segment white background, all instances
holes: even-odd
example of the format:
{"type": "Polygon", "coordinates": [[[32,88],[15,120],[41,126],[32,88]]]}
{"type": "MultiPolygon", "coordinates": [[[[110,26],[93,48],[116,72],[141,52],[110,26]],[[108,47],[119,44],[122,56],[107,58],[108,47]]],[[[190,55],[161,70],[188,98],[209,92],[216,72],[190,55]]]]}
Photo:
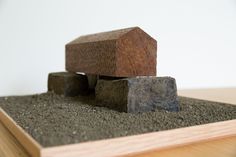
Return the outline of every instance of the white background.
{"type": "Polygon", "coordinates": [[[141,1],[137,0],[80,0],[0,0],[0,95],[15,95],[30,94],[39,92],[43,92],[47,90],[47,76],[49,72],[60,71],[64,70],[65,58],[64,45],[75,38],[81,35],[134,26],[139,26],[152,36],[157,39],[158,45],[157,72],[158,76],[171,76],[176,77],[178,88],[236,87],[236,0],[188,0],[184,1],[168,0],[145,0],[141,1]]]}

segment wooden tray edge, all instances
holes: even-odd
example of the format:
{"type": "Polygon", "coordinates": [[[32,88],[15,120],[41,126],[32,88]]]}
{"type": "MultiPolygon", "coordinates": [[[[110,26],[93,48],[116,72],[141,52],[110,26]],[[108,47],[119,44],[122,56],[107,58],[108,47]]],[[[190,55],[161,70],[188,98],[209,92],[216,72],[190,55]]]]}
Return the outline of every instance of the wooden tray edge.
{"type": "Polygon", "coordinates": [[[236,135],[236,120],[231,120],[207,124],[176,129],[143,134],[131,136],[121,137],[109,139],[95,141],[82,143],[78,144],[72,144],[60,146],[50,147],[44,148],[26,132],[0,107],[0,120],[7,128],[33,157],[55,157],[88,156],[92,156],[96,157],[103,156],[121,156],[135,153],[135,154],[148,151],[165,149],[197,142],[216,139],[228,136],[232,136],[236,135]],[[159,139],[157,141],[152,139],[159,139]],[[175,135],[175,137],[172,136],[175,135]]]}
{"type": "Polygon", "coordinates": [[[35,157],[39,157],[41,156],[40,151],[41,153],[42,146],[35,140],[26,132],[18,125],[17,124],[0,106],[0,120],[4,125],[12,134],[20,143],[26,150],[31,156],[35,157]]]}
{"type": "Polygon", "coordinates": [[[212,123],[201,125],[182,128],[164,131],[149,133],[138,135],[123,137],[116,138],[83,143],[79,144],[73,144],[62,146],[49,147],[42,149],[41,153],[42,157],[67,157],[82,156],[99,157],[103,157],[120,156],[129,155],[133,153],[139,153],[147,151],[164,149],[198,142],[202,141],[211,140],[228,136],[232,136],[236,135],[236,120],[229,120],[227,121],[212,123]]]}

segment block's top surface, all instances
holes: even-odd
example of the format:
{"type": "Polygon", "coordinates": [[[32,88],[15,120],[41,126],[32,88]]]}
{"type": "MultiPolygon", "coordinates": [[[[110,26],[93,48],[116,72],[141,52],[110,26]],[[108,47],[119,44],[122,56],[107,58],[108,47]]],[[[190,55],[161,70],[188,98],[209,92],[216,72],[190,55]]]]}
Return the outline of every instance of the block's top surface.
{"type": "Polygon", "coordinates": [[[137,29],[141,29],[138,27],[133,27],[129,28],[121,29],[117,30],[104,32],[92,34],[80,36],[80,37],[74,40],[67,44],[75,44],[91,42],[101,41],[110,40],[115,40],[119,38],[125,34],[131,31],[137,29]]]}
{"type": "Polygon", "coordinates": [[[99,79],[100,82],[108,82],[108,81],[112,83],[121,82],[126,82],[130,85],[133,86],[131,85],[138,83],[136,84],[140,84],[144,85],[144,82],[149,82],[147,83],[151,82],[153,83],[158,82],[162,82],[163,84],[166,83],[171,82],[175,82],[175,78],[168,76],[157,77],[155,76],[139,76],[137,77],[131,77],[127,78],[115,79],[111,80],[107,79],[99,79]]]}
{"type": "Polygon", "coordinates": [[[54,77],[72,77],[77,76],[77,74],[68,72],[52,72],[54,73],[50,73],[49,76],[54,77]]]}

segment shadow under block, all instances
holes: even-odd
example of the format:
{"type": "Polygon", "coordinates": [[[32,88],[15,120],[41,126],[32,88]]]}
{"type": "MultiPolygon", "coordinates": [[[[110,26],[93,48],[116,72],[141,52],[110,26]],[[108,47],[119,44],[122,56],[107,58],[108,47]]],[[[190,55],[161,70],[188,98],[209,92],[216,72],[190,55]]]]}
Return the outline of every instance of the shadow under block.
{"type": "Polygon", "coordinates": [[[134,28],[129,28],[107,32],[100,33],[83,36],[80,37],[71,42],[66,45],[66,70],[72,72],[82,72],[88,74],[103,75],[108,76],[121,77],[144,76],[156,76],[156,67],[157,47],[157,43],[155,39],[154,39],[138,27],[132,27],[134,28]]]}
{"type": "MultiPolygon", "coordinates": [[[[138,153],[146,151],[154,150],[160,150],[165,149],[170,147],[174,147],[200,141],[210,140],[223,137],[236,135],[236,120],[227,120],[223,121],[188,127],[184,127],[180,128],[155,132],[141,134],[137,135],[120,137],[116,138],[112,138],[101,140],[92,141],[56,146],[43,146],[36,140],[24,129],[22,129],[22,124],[17,123],[6,113],[9,112],[10,114],[10,110],[6,111],[1,108],[0,111],[0,120],[12,133],[26,149],[32,156],[52,157],[57,156],[61,157],[82,156],[114,156],[125,155],[134,153],[138,153]]],[[[199,101],[198,106],[204,103],[208,103],[211,107],[214,103],[206,101],[199,101]]],[[[216,107],[222,109],[220,104],[216,103],[216,107]]],[[[204,110],[200,107],[200,109],[204,116],[204,110]]],[[[234,108],[231,112],[235,113],[234,108]]],[[[222,113],[222,117],[226,113],[222,113]]],[[[193,100],[197,102],[199,100],[193,100]]],[[[228,117],[230,114],[225,116],[228,117]]],[[[215,113],[220,115],[220,113],[215,113]]],[[[11,116],[15,117],[14,115],[11,116]]]]}
{"type": "Polygon", "coordinates": [[[101,80],[103,79],[98,80],[95,90],[96,100],[100,102],[99,104],[103,105],[109,108],[123,112],[134,113],[139,113],[143,112],[154,111],[157,109],[163,109],[169,111],[179,111],[179,104],[178,100],[176,82],[174,78],[168,77],[141,77],[137,78],[128,78],[116,80],[101,80]]]}

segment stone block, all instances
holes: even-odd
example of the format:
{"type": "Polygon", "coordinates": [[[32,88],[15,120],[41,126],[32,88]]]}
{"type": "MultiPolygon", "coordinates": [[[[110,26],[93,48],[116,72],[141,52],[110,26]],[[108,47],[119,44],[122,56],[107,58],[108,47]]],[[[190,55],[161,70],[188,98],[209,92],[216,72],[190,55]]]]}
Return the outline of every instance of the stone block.
{"type": "Polygon", "coordinates": [[[88,81],[86,76],[81,74],[72,73],[66,72],[58,72],[54,73],[50,73],[48,77],[48,91],[52,91],[57,94],[63,95],[71,97],[79,95],[83,95],[88,93],[88,81]]]}
{"type": "Polygon", "coordinates": [[[157,43],[155,39],[154,39],[138,27],[132,27],[134,28],[129,28],[107,32],[100,33],[82,36],[67,44],[66,47],[66,70],[72,72],[82,72],[87,74],[102,75],[107,76],[122,77],[145,76],[156,76],[156,65],[157,47],[157,43]]]}
{"type": "Polygon", "coordinates": [[[113,80],[122,79],[126,77],[116,77],[106,76],[100,75],[86,74],[88,80],[89,88],[90,90],[94,91],[96,86],[97,82],[98,79],[109,80],[113,80]]]}
{"type": "Polygon", "coordinates": [[[135,113],[142,112],[153,111],[157,109],[162,109],[170,111],[179,111],[179,104],[177,95],[177,91],[176,82],[174,78],[168,77],[139,77],[137,78],[128,78],[116,80],[101,80],[103,79],[98,80],[95,90],[96,100],[103,106],[116,110],[123,112],[135,113]]]}
{"type": "Polygon", "coordinates": [[[88,81],[89,89],[94,91],[97,81],[99,77],[98,75],[88,74],[86,74],[88,81]]]}

